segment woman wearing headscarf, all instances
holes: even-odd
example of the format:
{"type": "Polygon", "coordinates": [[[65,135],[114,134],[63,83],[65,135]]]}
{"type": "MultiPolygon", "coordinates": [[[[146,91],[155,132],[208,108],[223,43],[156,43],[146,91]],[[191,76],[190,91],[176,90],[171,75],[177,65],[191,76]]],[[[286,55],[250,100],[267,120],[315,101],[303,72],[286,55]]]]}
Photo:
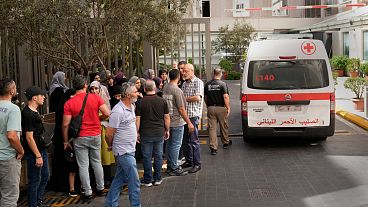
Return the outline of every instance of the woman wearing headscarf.
{"type": "Polygon", "coordinates": [[[155,73],[153,69],[146,69],[143,74],[143,76],[146,80],[153,79],[155,77],[155,73]]]}
{"type": "Polygon", "coordinates": [[[59,71],[54,74],[53,79],[50,86],[49,93],[50,97],[49,108],[50,112],[56,112],[58,105],[58,104],[61,100],[61,97],[63,97],[64,93],[68,88],[65,83],[65,73],[61,71],[59,71]]]}
{"type": "Polygon", "coordinates": [[[73,96],[77,93],[75,89],[68,89],[63,95],[60,99],[56,112],[55,117],[55,124],[53,140],[54,150],[53,156],[52,165],[53,172],[50,178],[49,187],[56,191],[60,191],[69,192],[69,196],[77,196],[77,189],[75,189],[75,181],[77,181],[79,187],[80,182],[77,175],[78,169],[77,162],[69,162],[65,159],[64,152],[65,154],[62,133],[62,122],[63,118],[64,106],[65,102],[69,100],[73,96]]]}
{"type": "Polygon", "coordinates": [[[97,94],[103,99],[105,103],[111,111],[111,109],[110,100],[111,98],[108,91],[107,87],[103,85],[99,82],[97,81],[93,81],[90,85],[90,92],[93,93],[97,94]]]}
{"type": "MultiPolygon", "coordinates": [[[[108,124],[108,122],[104,120],[102,121],[101,122],[101,163],[103,167],[104,171],[104,177],[106,182],[111,182],[112,179],[111,174],[111,170],[110,165],[116,162],[113,154],[113,152],[108,150],[108,146],[105,139],[106,133],[106,128],[108,124]]],[[[97,81],[93,81],[90,85],[89,89],[91,94],[92,93],[97,94],[103,99],[105,103],[111,111],[110,98],[108,91],[106,87],[102,85],[97,81]]]]}
{"type": "Polygon", "coordinates": [[[140,77],[139,79],[137,76],[133,76],[129,79],[129,83],[134,84],[138,92],[138,99],[139,99],[143,98],[143,94],[139,91],[141,87],[142,84],[141,83],[140,77]]]}

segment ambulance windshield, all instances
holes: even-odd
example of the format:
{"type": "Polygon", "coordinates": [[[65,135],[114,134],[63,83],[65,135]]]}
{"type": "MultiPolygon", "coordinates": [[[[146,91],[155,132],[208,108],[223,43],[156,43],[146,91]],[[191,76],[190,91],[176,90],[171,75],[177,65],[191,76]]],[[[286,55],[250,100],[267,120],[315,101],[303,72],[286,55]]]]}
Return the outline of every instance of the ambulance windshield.
{"type": "Polygon", "coordinates": [[[310,59],[306,60],[277,61],[264,60],[256,61],[251,61],[249,66],[248,83],[249,88],[269,90],[280,90],[287,89],[291,90],[302,89],[314,89],[326,87],[329,85],[328,73],[326,64],[325,60],[313,60],[310,59]]]}

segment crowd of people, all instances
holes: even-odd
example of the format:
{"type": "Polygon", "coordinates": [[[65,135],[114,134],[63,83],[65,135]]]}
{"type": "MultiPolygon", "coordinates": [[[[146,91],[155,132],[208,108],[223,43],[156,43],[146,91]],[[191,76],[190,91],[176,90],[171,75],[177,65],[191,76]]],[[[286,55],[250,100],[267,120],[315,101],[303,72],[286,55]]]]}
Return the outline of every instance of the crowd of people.
{"type": "Polygon", "coordinates": [[[119,206],[119,196],[123,185],[127,184],[131,206],[141,206],[140,193],[140,186],[156,186],[162,183],[161,171],[164,153],[167,159],[167,175],[172,176],[183,176],[201,171],[200,142],[198,136],[198,125],[202,114],[204,101],[208,108],[208,126],[210,141],[210,153],[216,156],[218,146],[216,128],[219,122],[223,146],[226,150],[232,143],[228,135],[228,117],[230,113],[229,91],[225,82],[221,81],[222,69],[215,69],[213,79],[205,84],[195,74],[194,65],[181,61],[170,70],[160,70],[158,78],[153,69],[147,69],[141,78],[134,76],[129,79],[121,72],[113,75],[108,71],[95,75],[89,85],[85,77],[78,75],[72,79],[72,88],[67,87],[65,73],[61,71],[55,73],[48,92],[50,112],[55,112],[55,126],[52,139],[53,143],[52,174],[49,182],[49,175],[46,136],[42,118],[37,109],[44,104],[47,92],[33,85],[24,92],[28,102],[22,111],[10,101],[17,95],[16,83],[8,78],[0,81],[0,206],[16,206],[19,195],[20,163],[23,156],[27,159],[28,189],[28,203],[29,207],[42,206],[43,195],[47,184],[55,190],[68,191],[70,196],[76,196],[80,193],[85,202],[91,202],[93,191],[96,196],[106,196],[105,206],[119,206]],[[69,128],[73,120],[80,115],[82,119],[78,137],[70,139],[69,128]],[[105,188],[109,166],[116,162],[116,171],[108,192],[105,188]],[[142,159],[144,174],[140,181],[137,169],[136,159],[142,159]],[[182,156],[186,162],[181,163],[182,156]]]}

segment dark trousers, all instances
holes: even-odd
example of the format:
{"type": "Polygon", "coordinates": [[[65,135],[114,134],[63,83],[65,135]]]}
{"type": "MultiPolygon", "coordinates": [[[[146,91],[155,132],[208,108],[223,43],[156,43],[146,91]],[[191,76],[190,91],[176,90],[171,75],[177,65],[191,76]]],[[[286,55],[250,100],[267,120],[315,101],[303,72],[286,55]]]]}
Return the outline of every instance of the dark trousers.
{"type": "Polygon", "coordinates": [[[40,204],[42,200],[49,176],[48,163],[48,159],[46,151],[46,149],[41,149],[40,151],[43,161],[43,166],[41,167],[35,167],[36,159],[35,155],[31,152],[27,153],[28,186],[28,206],[31,207],[35,207],[40,204]]]}
{"type": "Polygon", "coordinates": [[[197,166],[201,165],[200,158],[200,144],[198,136],[198,131],[199,117],[193,117],[189,119],[191,120],[191,122],[194,126],[194,132],[190,133],[189,133],[188,129],[188,125],[185,125],[184,128],[183,144],[184,148],[184,154],[186,161],[187,162],[193,165],[197,165],[197,166]]]}

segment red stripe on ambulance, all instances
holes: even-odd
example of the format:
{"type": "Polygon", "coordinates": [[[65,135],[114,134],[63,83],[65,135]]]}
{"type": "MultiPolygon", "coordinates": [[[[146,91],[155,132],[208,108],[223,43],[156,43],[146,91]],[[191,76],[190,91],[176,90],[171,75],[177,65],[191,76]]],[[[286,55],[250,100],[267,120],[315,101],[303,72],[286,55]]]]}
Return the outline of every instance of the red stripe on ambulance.
{"type": "Polygon", "coordinates": [[[286,93],[282,94],[246,94],[247,100],[248,101],[284,101],[286,100],[286,96],[288,97],[288,101],[292,101],[309,100],[330,100],[331,96],[331,93],[286,93]],[[289,96],[291,97],[289,100],[289,96]]]}

